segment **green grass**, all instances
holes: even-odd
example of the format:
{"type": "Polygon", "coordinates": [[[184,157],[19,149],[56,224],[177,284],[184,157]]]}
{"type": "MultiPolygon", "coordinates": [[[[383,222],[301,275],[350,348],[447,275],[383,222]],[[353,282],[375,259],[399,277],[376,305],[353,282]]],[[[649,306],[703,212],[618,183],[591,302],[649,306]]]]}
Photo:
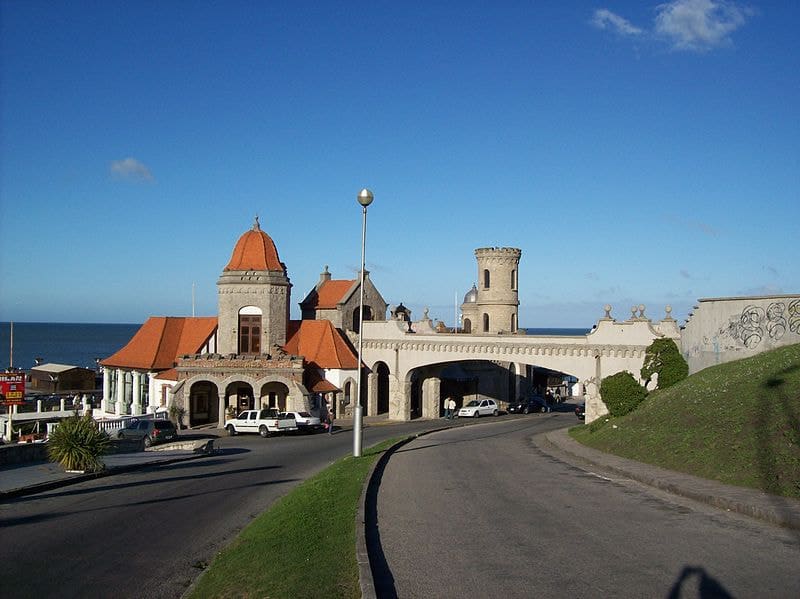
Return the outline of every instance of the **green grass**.
{"type": "Polygon", "coordinates": [[[220,553],[200,579],[191,594],[191,598],[222,597],[261,598],[300,597],[353,598],[361,596],[355,552],[356,535],[355,520],[363,485],[371,467],[384,451],[399,440],[393,438],[365,451],[360,458],[346,457],[297,487],[249,525],[231,545],[220,553]]]}
{"type": "Polygon", "coordinates": [[[708,368],[667,389],[651,393],[637,410],[621,418],[604,417],[593,423],[572,428],[569,432],[575,439],[589,446],[628,458],[734,485],[759,489],[772,494],[800,498],[800,344],[783,347],[749,358],[708,368]]]}

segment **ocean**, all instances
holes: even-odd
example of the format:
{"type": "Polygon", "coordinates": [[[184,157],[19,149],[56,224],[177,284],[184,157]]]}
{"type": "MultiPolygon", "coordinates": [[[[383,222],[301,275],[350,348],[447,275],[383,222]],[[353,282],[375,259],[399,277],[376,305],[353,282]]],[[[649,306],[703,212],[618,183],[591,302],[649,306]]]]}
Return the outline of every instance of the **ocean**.
{"type": "MultiPolygon", "coordinates": [[[[35,358],[40,357],[43,363],[55,363],[95,369],[96,365],[96,358],[104,359],[112,355],[126,344],[139,328],[141,324],[94,324],[72,323],[35,323],[13,322],[13,366],[25,370],[30,370],[35,364],[35,358]]],[[[10,337],[11,324],[3,321],[0,325],[0,368],[11,366],[10,337]]]]}
{"type": "MultiPolygon", "coordinates": [[[[41,357],[44,363],[55,363],[95,369],[97,358],[104,359],[121,349],[132,337],[141,325],[137,324],[92,324],[70,323],[36,323],[14,322],[13,366],[26,370],[34,366],[36,357],[41,357]]],[[[10,366],[10,323],[3,321],[0,325],[0,369],[10,366]]],[[[589,329],[582,328],[526,328],[528,335],[585,335],[589,329]]]]}

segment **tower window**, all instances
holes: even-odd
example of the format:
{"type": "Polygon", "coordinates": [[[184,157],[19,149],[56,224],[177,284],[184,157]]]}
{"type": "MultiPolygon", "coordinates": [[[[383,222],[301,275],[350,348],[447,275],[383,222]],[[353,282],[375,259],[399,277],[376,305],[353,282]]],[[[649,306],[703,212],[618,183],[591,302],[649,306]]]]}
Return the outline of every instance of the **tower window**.
{"type": "Polygon", "coordinates": [[[261,315],[248,315],[240,314],[239,319],[239,354],[260,354],[261,327],[261,315]]]}
{"type": "Polygon", "coordinates": [[[511,289],[516,291],[517,287],[517,273],[516,269],[515,269],[511,271],[511,289]]]}
{"type": "Polygon", "coordinates": [[[488,269],[484,269],[483,273],[484,277],[484,288],[489,290],[490,286],[490,272],[488,269]]]}
{"type": "Polygon", "coordinates": [[[486,312],[483,315],[483,332],[488,332],[489,330],[489,316],[486,312]]]}

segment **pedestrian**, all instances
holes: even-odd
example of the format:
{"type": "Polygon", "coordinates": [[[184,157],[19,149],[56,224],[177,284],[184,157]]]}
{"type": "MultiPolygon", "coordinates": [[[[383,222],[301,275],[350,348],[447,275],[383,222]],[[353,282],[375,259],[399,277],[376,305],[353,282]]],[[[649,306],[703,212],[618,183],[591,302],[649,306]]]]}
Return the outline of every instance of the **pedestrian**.
{"type": "Polygon", "coordinates": [[[327,420],[328,424],[328,434],[331,435],[333,434],[334,420],[334,415],[333,411],[329,411],[327,420]]]}
{"type": "Polygon", "coordinates": [[[456,415],[456,403],[453,397],[449,397],[451,398],[448,401],[448,406],[450,414],[450,419],[454,419],[456,415]]]}
{"type": "Polygon", "coordinates": [[[445,397],[443,401],[444,414],[444,418],[447,419],[451,419],[450,399],[449,397],[445,397]]]}

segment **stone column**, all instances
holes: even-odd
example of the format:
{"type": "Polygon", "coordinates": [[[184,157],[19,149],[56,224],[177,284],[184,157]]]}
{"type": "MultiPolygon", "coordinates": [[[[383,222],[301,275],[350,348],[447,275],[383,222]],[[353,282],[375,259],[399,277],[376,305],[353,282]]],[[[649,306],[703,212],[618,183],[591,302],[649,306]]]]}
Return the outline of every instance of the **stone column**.
{"type": "Polygon", "coordinates": [[[142,414],[141,395],[141,372],[134,370],[132,373],[132,394],[131,415],[138,415],[142,414]]]}
{"type": "Polygon", "coordinates": [[[389,418],[395,420],[400,420],[409,421],[411,418],[410,385],[400,381],[396,376],[389,374],[389,418]]]}
{"type": "Polygon", "coordinates": [[[127,412],[125,404],[125,373],[121,368],[117,368],[115,372],[116,388],[115,415],[120,416],[127,412]]]}
{"type": "Polygon", "coordinates": [[[101,412],[105,414],[108,411],[109,405],[112,399],[111,394],[111,370],[105,366],[103,369],[103,396],[101,402],[101,412]]]}
{"type": "Polygon", "coordinates": [[[441,390],[440,379],[437,377],[429,377],[424,380],[422,387],[422,417],[427,418],[434,419],[439,417],[440,409],[441,390]]]}
{"type": "Polygon", "coordinates": [[[367,392],[367,415],[373,416],[378,414],[378,375],[372,371],[366,376],[367,392]]]}

